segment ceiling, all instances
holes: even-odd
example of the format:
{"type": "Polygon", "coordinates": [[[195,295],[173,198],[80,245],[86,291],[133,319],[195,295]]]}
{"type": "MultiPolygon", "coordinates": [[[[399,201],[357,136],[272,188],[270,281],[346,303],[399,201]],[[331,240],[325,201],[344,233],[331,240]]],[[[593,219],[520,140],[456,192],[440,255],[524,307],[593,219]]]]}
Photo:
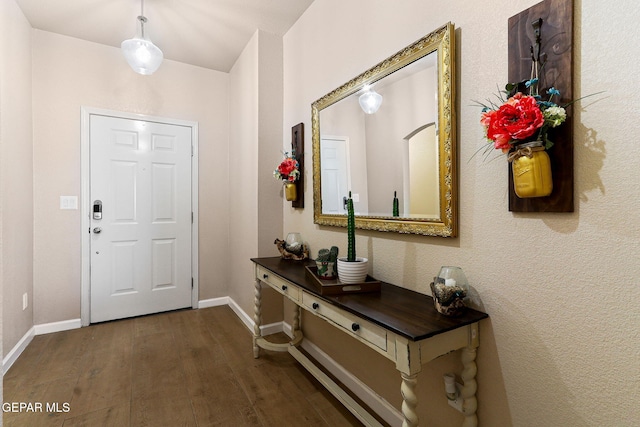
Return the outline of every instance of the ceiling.
{"type": "MultiPolygon", "coordinates": [[[[148,19],[145,29],[146,35],[164,52],[164,58],[224,72],[228,72],[257,29],[280,35],[284,35],[314,0],[144,0],[144,14],[148,19]]],[[[120,48],[121,41],[131,38],[135,35],[141,8],[140,0],[15,0],[34,28],[120,48]]]]}

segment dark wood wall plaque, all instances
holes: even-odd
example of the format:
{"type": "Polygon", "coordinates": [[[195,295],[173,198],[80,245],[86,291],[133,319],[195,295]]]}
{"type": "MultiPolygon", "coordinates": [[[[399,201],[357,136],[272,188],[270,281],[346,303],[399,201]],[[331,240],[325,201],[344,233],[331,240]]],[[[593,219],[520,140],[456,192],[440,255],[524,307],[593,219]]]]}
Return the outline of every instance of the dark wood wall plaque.
{"type": "MultiPolygon", "coordinates": [[[[561,106],[573,101],[572,79],[573,73],[572,45],[573,41],[573,0],[546,0],[510,18],[508,22],[508,39],[509,43],[508,60],[508,74],[509,82],[515,83],[531,78],[532,48],[536,43],[533,23],[541,19],[540,34],[540,58],[544,65],[539,70],[539,94],[546,99],[547,88],[554,87],[560,91],[560,99],[554,98],[555,102],[561,106]]],[[[549,132],[549,138],[556,144],[548,150],[551,161],[553,180],[553,190],[550,196],[534,198],[520,198],[514,193],[511,167],[509,163],[509,210],[515,212],[574,212],[573,160],[572,107],[568,107],[565,123],[549,132]]]]}
{"type": "Polygon", "coordinates": [[[297,197],[295,201],[292,201],[292,207],[297,208],[304,208],[304,123],[300,123],[292,127],[292,150],[295,154],[295,157],[299,164],[300,177],[296,183],[296,187],[297,197]]]}

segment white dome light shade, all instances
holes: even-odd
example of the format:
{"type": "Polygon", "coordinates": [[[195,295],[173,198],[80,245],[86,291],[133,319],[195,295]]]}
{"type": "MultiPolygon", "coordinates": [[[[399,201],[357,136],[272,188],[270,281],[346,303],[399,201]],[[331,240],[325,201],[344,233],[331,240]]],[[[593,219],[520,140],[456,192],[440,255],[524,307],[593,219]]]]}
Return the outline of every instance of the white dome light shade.
{"type": "Polygon", "coordinates": [[[143,75],[151,75],[158,69],[163,60],[163,52],[147,38],[144,33],[144,23],[148,20],[143,16],[139,16],[138,19],[140,22],[140,32],[134,38],[123,41],[121,45],[121,49],[125,58],[132,69],[136,72],[143,75]]]}
{"type": "Polygon", "coordinates": [[[383,97],[372,89],[369,89],[359,97],[359,103],[363,111],[367,114],[372,114],[378,111],[382,103],[383,97]]]}
{"type": "Polygon", "coordinates": [[[133,38],[122,42],[121,48],[128,63],[135,72],[144,75],[152,75],[159,67],[163,59],[163,54],[161,50],[150,41],[145,39],[133,38]]]}

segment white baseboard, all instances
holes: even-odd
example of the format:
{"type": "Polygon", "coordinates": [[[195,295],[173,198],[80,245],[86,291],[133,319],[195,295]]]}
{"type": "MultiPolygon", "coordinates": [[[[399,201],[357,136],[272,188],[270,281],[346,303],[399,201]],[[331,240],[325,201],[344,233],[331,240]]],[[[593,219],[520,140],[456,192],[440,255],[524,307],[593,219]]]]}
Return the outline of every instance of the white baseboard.
{"type": "Polygon", "coordinates": [[[2,362],[2,374],[4,375],[11,367],[33,339],[34,336],[57,332],[81,328],[81,319],[72,319],[70,320],[37,325],[34,325],[20,340],[4,358],[2,362]]]}
{"type": "Polygon", "coordinates": [[[204,300],[202,300],[198,301],[198,304],[197,309],[206,308],[220,306],[225,305],[229,305],[229,302],[230,298],[228,297],[221,297],[219,298],[215,298],[204,300]]]}
{"type": "Polygon", "coordinates": [[[35,335],[40,335],[64,331],[81,328],[81,319],[72,319],[70,320],[62,321],[44,324],[36,325],[34,326],[35,330],[35,335]]]}
{"type": "Polygon", "coordinates": [[[3,376],[11,367],[33,339],[35,335],[35,327],[32,327],[20,340],[7,355],[3,358],[3,376]]]}
{"type": "MultiPolygon", "coordinates": [[[[249,316],[232,298],[228,297],[228,304],[230,307],[248,329],[253,333],[255,323],[252,317],[249,316]]],[[[261,335],[268,335],[284,331],[283,330],[284,322],[277,322],[269,324],[265,325],[261,325],[260,329],[261,331],[261,335]]]]}

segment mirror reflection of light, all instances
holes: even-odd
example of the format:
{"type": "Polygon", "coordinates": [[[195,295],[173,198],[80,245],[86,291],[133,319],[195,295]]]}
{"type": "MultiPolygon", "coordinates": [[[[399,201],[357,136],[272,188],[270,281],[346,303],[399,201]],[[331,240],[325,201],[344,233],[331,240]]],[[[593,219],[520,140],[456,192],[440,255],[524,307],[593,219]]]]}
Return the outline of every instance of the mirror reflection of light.
{"type": "Polygon", "coordinates": [[[367,84],[364,88],[365,92],[359,97],[359,103],[363,111],[367,114],[373,114],[378,111],[382,103],[383,97],[372,89],[367,84]]]}

